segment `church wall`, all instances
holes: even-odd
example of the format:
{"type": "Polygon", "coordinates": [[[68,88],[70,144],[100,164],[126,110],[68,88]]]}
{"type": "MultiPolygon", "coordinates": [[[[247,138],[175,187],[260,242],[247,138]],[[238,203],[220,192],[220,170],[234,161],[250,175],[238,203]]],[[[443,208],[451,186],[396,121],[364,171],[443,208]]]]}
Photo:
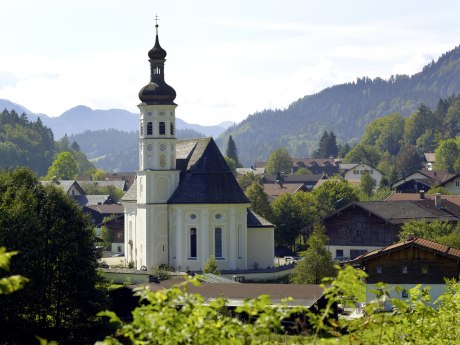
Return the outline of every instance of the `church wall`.
{"type": "Polygon", "coordinates": [[[247,244],[248,250],[248,268],[265,268],[274,266],[274,228],[248,228],[247,244]]]}
{"type": "Polygon", "coordinates": [[[170,261],[175,268],[184,271],[199,271],[211,255],[216,257],[220,269],[246,269],[247,264],[246,251],[246,236],[247,204],[192,204],[190,205],[171,205],[170,220],[170,243],[173,248],[170,254],[170,261]],[[216,236],[221,237],[222,241],[218,241],[216,249],[216,236]]]}

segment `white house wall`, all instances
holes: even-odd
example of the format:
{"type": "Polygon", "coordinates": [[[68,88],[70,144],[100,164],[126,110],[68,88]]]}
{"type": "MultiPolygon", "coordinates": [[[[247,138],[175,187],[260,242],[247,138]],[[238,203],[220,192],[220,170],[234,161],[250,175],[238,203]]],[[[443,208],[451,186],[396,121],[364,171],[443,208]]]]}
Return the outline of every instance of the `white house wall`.
{"type": "Polygon", "coordinates": [[[248,249],[247,253],[248,259],[248,268],[256,268],[263,269],[274,266],[274,228],[247,228],[247,245],[248,249]]]}

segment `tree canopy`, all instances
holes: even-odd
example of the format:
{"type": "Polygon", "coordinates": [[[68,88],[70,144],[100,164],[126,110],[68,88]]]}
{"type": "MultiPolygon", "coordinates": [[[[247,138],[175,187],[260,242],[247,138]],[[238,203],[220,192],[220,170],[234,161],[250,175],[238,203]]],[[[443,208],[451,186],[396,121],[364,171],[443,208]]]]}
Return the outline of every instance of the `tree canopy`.
{"type": "Polygon", "coordinates": [[[239,161],[237,149],[236,145],[231,135],[230,135],[228,139],[226,152],[226,156],[234,160],[236,167],[238,168],[242,167],[242,166],[239,161]]]}
{"type": "Polygon", "coordinates": [[[271,153],[266,165],[265,169],[265,173],[271,175],[276,175],[277,173],[281,173],[288,174],[292,169],[293,161],[287,150],[284,148],[279,148],[271,153]]]}
{"type": "Polygon", "coordinates": [[[29,282],[19,292],[0,300],[0,317],[3,326],[8,328],[9,332],[0,334],[0,342],[11,341],[30,342],[29,336],[42,335],[47,329],[53,337],[66,337],[74,330],[95,321],[94,314],[104,306],[105,295],[97,286],[102,282],[98,272],[97,254],[94,244],[94,236],[89,220],[82,212],[81,208],[60,189],[52,185],[43,186],[29,169],[17,169],[0,172],[0,243],[19,253],[11,259],[11,272],[28,278],[29,282]]]}
{"type": "Polygon", "coordinates": [[[76,160],[70,152],[60,152],[57,156],[48,170],[47,177],[48,180],[55,178],[59,180],[70,180],[75,179],[78,173],[78,166],[76,160]]]}

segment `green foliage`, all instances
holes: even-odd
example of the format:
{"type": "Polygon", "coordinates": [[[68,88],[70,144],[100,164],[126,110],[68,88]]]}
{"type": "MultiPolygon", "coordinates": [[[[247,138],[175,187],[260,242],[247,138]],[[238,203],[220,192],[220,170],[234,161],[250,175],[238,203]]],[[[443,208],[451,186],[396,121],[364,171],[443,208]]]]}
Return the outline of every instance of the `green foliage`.
{"type": "Polygon", "coordinates": [[[367,170],[361,175],[360,182],[360,188],[363,193],[370,197],[372,194],[373,190],[376,186],[376,182],[371,176],[367,170]]]}
{"type": "Polygon", "coordinates": [[[335,272],[334,271],[331,254],[327,248],[328,239],[326,235],[324,226],[319,224],[315,224],[314,229],[307,241],[308,249],[302,255],[302,259],[297,264],[292,275],[290,277],[290,282],[297,284],[319,284],[323,278],[333,276],[335,272]]]}
{"type": "Polygon", "coordinates": [[[238,156],[237,148],[235,143],[231,135],[230,135],[228,139],[226,153],[226,157],[230,158],[234,161],[237,168],[243,167],[242,166],[239,161],[238,156]]]}
{"type": "Polygon", "coordinates": [[[460,155],[460,137],[453,139],[441,140],[438,147],[435,152],[436,160],[435,166],[437,170],[441,170],[446,171],[452,173],[456,173],[456,167],[459,167],[460,155]]]}
{"type": "Polygon", "coordinates": [[[261,175],[257,175],[251,172],[246,174],[237,176],[237,180],[239,184],[243,191],[247,191],[245,190],[254,182],[260,184],[262,183],[262,179],[261,175]]]}
{"type": "MultiPolygon", "coordinates": [[[[28,279],[23,277],[19,275],[15,275],[11,276],[0,278],[0,295],[10,294],[15,291],[22,289],[25,283],[27,283],[28,279]]],[[[8,271],[10,270],[10,263],[11,257],[17,254],[17,252],[6,252],[5,247],[0,247],[0,269],[8,271]]]]}
{"type": "Polygon", "coordinates": [[[60,152],[57,156],[48,170],[47,177],[45,177],[49,180],[55,178],[59,180],[71,180],[76,178],[78,172],[78,168],[77,163],[75,159],[70,152],[60,152]]]}
{"type": "Polygon", "coordinates": [[[368,145],[362,144],[360,143],[352,148],[344,158],[344,162],[349,163],[360,163],[362,162],[375,167],[379,162],[381,158],[382,154],[376,147],[368,145]]]}
{"type": "Polygon", "coordinates": [[[84,191],[86,195],[109,195],[113,202],[115,203],[119,201],[124,194],[125,193],[123,190],[119,189],[112,185],[100,186],[96,182],[92,184],[90,183],[82,184],[82,188],[84,191]]]}
{"type": "Polygon", "coordinates": [[[363,136],[360,144],[372,146],[383,152],[387,152],[395,156],[399,151],[401,142],[403,137],[404,125],[404,119],[399,113],[394,113],[377,119],[370,123],[365,129],[363,136]]]}
{"type": "Polygon", "coordinates": [[[395,168],[398,172],[399,178],[402,178],[417,170],[419,170],[423,167],[423,163],[422,159],[414,146],[410,145],[403,145],[401,149],[395,160],[395,168]]]}
{"type": "Polygon", "coordinates": [[[220,275],[220,270],[218,269],[218,265],[217,261],[215,257],[211,255],[206,261],[203,267],[202,272],[205,273],[209,273],[217,275],[220,275]]]}
{"type": "Polygon", "coordinates": [[[319,206],[319,215],[321,218],[332,212],[341,208],[351,202],[359,200],[358,191],[350,185],[346,180],[339,178],[331,178],[325,182],[320,186],[312,191],[312,194],[320,201],[319,206]]]}
{"type": "Polygon", "coordinates": [[[102,169],[95,169],[91,175],[91,180],[96,181],[100,181],[105,180],[106,176],[106,172],[102,169]]]}
{"type": "Polygon", "coordinates": [[[164,345],[177,344],[267,344],[265,340],[272,331],[282,331],[281,321],[288,316],[291,311],[284,305],[270,305],[270,298],[265,294],[236,308],[235,312],[240,315],[246,315],[248,322],[236,317],[225,311],[225,300],[221,298],[216,299],[206,303],[201,295],[187,293],[187,284],[194,283],[196,286],[199,282],[195,279],[181,285],[155,292],[144,289],[137,290],[136,295],[140,297],[142,303],[132,312],[132,321],[124,323],[115,313],[106,311],[98,315],[109,317],[111,323],[117,326],[117,330],[115,334],[96,344],[160,344],[164,345]]]}
{"type": "Polygon", "coordinates": [[[303,167],[298,169],[297,169],[294,174],[295,175],[309,175],[313,173],[308,169],[303,167]]]}
{"type": "Polygon", "coordinates": [[[106,226],[102,226],[101,229],[101,237],[103,241],[103,245],[106,251],[110,247],[113,239],[112,238],[112,234],[109,229],[108,230],[106,226]]]}
{"type": "Polygon", "coordinates": [[[314,157],[320,158],[337,157],[338,153],[338,148],[335,135],[332,131],[329,133],[326,131],[324,131],[321,137],[318,145],[318,149],[314,152],[314,157]]]}
{"type": "Polygon", "coordinates": [[[451,223],[438,221],[428,222],[424,220],[411,220],[403,225],[401,231],[398,236],[401,241],[411,236],[421,237],[439,243],[455,248],[460,249],[460,227],[451,223]]]}
{"type": "Polygon", "coordinates": [[[276,175],[277,173],[281,173],[288,174],[291,170],[293,165],[293,161],[287,150],[283,148],[279,148],[271,153],[269,158],[265,169],[265,173],[269,175],[276,175]]]}
{"type": "Polygon", "coordinates": [[[437,186],[430,188],[427,192],[427,194],[431,194],[433,195],[439,193],[445,195],[452,195],[455,193],[450,192],[447,188],[439,186],[437,186]]]}
{"type": "Polygon", "coordinates": [[[393,192],[393,190],[387,186],[385,186],[377,189],[373,194],[371,200],[380,201],[382,201],[388,198],[393,192]]]}
{"type": "MultiPolygon", "coordinates": [[[[152,275],[156,276],[159,280],[164,281],[162,280],[167,280],[171,278],[171,268],[166,265],[161,265],[157,267],[153,267],[151,270],[152,275]]],[[[135,267],[130,267],[133,268],[135,267]]]]}
{"type": "Polygon", "coordinates": [[[235,161],[233,159],[226,156],[224,158],[228,166],[233,173],[235,175],[236,175],[236,171],[237,165],[235,161]]]}
{"type": "Polygon", "coordinates": [[[246,190],[245,194],[251,202],[250,208],[256,213],[268,220],[272,219],[273,217],[272,211],[268,197],[263,188],[262,185],[254,181],[246,190]]]}
{"type": "Polygon", "coordinates": [[[0,300],[0,317],[3,327],[9,328],[9,334],[0,333],[0,342],[9,341],[29,335],[40,334],[43,329],[59,329],[61,336],[81,326],[94,324],[94,315],[102,307],[105,300],[105,293],[99,289],[102,279],[98,273],[97,253],[94,244],[94,236],[87,217],[82,212],[81,208],[60,189],[52,185],[43,186],[30,170],[19,169],[12,171],[0,172],[0,243],[13,250],[20,252],[11,260],[11,273],[30,278],[29,283],[21,290],[0,300]]]}
{"type": "Polygon", "coordinates": [[[39,117],[36,122],[30,122],[25,114],[19,116],[14,110],[10,112],[5,109],[0,115],[0,168],[14,168],[20,166],[28,167],[39,175],[44,175],[52,162],[54,151],[54,140],[52,131],[47,127],[43,125],[39,117]]]}
{"type": "Polygon", "coordinates": [[[276,246],[287,246],[294,250],[295,242],[296,238],[306,230],[306,228],[314,223],[319,215],[317,201],[312,193],[304,192],[298,192],[292,195],[287,193],[280,196],[275,199],[272,204],[272,209],[273,215],[272,222],[276,225],[275,230],[275,242],[276,246]]]}

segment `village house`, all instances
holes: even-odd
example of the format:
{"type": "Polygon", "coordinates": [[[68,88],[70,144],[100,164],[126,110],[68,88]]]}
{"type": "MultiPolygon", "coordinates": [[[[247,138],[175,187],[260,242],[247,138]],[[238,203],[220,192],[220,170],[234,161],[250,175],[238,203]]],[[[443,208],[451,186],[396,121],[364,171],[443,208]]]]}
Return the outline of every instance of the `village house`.
{"type": "Polygon", "coordinates": [[[408,298],[407,291],[418,284],[422,284],[422,287],[430,287],[429,292],[433,301],[439,297],[444,291],[446,284],[445,279],[458,279],[460,272],[460,250],[456,249],[428,240],[419,237],[415,237],[385,247],[368,253],[358,257],[353,261],[369,274],[366,283],[366,295],[367,301],[375,299],[375,295],[371,291],[378,288],[375,284],[379,282],[387,283],[390,290],[390,297],[403,298],[408,298]],[[404,290],[399,292],[394,289],[397,285],[404,290]]]}
{"type": "Polygon", "coordinates": [[[434,187],[443,187],[453,194],[460,194],[460,175],[437,170],[417,170],[404,177],[391,186],[399,193],[417,193],[421,191],[427,192],[434,187]]]}
{"type": "Polygon", "coordinates": [[[382,179],[384,175],[382,172],[366,163],[361,162],[357,164],[355,163],[346,163],[348,164],[343,163],[339,164],[339,169],[342,173],[344,179],[348,181],[350,184],[359,185],[363,174],[368,173],[372,178],[375,182],[376,189],[378,188],[382,179]]]}
{"type": "Polygon", "coordinates": [[[437,200],[422,199],[407,201],[376,201],[354,202],[331,214],[322,220],[326,230],[326,234],[329,239],[328,248],[333,257],[353,259],[362,254],[385,247],[394,243],[398,240],[398,235],[403,224],[412,220],[424,220],[428,222],[437,221],[444,221],[457,223],[460,219],[460,206],[449,201],[443,200],[438,196],[437,200]]]}
{"type": "Polygon", "coordinates": [[[261,181],[263,185],[264,191],[268,196],[270,202],[272,201],[281,195],[288,193],[288,194],[292,195],[300,191],[310,191],[317,185],[319,181],[328,179],[325,174],[317,174],[315,175],[293,175],[281,176],[281,179],[277,179],[275,175],[265,175],[261,181]]]}
{"type": "MultiPolygon", "coordinates": [[[[301,168],[305,168],[309,170],[313,174],[324,174],[327,176],[332,176],[338,173],[338,160],[333,158],[293,158],[292,168],[284,173],[288,174],[292,174],[301,168]]],[[[256,162],[254,166],[256,169],[265,169],[267,162],[256,162]]]]}

